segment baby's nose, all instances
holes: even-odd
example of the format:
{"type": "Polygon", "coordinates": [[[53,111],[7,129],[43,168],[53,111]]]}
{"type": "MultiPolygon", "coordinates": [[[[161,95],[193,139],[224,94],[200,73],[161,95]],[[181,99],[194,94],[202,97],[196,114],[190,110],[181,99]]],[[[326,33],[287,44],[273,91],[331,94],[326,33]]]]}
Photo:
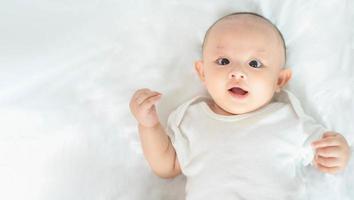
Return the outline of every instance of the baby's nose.
{"type": "Polygon", "coordinates": [[[236,71],[234,70],[230,72],[229,77],[230,79],[234,78],[239,79],[245,79],[246,77],[245,73],[244,73],[240,71],[236,71]]]}

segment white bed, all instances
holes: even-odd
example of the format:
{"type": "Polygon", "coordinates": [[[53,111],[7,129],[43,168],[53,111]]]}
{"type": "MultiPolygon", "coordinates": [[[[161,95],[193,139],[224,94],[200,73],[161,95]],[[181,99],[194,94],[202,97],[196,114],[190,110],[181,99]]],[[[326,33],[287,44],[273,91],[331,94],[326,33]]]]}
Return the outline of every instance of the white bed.
{"type": "MultiPolygon", "coordinates": [[[[135,120],[129,112],[129,101],[135,90],[145,87],[164,93],[157,109],[164,125],[169,113],[178,105],[196,94],[205,92],[194,71],[193,62],[200,57],[200,47],[205,31],[217,18],[234,11],[254,11],[264,15],[274,22],[283,33],[287,44],[288,56],[287,65],[292,68],[294,74],[288,88],[300,98],[305,111],[329,128],[345,135],[351,143],[354,139],[354,103],[353,99],[354,87],[353,69],[354,55],[354,3],[349,0],[328,0],[324,1],[308,0],[277,0],[267,1],[223,0],[219,1],[187,0],[174,1],[152,0],[118,1],[108,0],[46,1],[42,0],[20,1],[4,0],[0,8],[0,199],[15,200],[134,200],[149,199],[182,200],[184,195],[184,176],[171,180],[163,180],[153,174],[143,156],[135,120]]],[[[335,176],[319,174],[314,171],[311,194],[314,199],[354,199],[354,163],[353,158],[345,172],[335,176]]]]}

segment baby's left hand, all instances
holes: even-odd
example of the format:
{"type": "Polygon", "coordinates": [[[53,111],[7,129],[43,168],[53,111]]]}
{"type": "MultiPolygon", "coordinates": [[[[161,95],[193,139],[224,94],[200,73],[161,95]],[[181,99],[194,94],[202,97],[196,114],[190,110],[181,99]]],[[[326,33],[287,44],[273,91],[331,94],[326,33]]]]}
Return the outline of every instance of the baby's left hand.
{"type": "Polygon", "coordinates": [[[345,168],[348,163],[350,156],[350,148],[345,138],[341,134],[333,132],[327,132],[323,134],[322,139],[313,142],[312,145],[316,150],[315,158],[314,158],[313,162],[318,169],[323,172],[328,173],[334,174],[339,172],[345,169],[345,168]]]}

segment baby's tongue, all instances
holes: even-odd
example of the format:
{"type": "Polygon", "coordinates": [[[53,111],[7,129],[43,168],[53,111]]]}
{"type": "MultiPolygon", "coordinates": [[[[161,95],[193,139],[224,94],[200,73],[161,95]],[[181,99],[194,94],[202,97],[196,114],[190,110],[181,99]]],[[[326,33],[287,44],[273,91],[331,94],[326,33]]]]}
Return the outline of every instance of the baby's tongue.
{"type": "Polygon", "coordinates": [[[231,89],[232,92],[239,95],[243,95],[246,94],[246,91],[245,91],[240,88],[237,88],[235,87],[231,89]]]}

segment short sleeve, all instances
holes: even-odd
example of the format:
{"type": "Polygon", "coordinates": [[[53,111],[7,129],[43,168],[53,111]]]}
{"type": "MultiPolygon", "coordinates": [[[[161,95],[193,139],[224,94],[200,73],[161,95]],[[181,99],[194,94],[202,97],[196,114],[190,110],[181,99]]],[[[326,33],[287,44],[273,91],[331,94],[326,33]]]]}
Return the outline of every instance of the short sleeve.
{"type": "Polygon", "coordinates": [[[175,140],[175,134],[172,127],[173,125],[176,121],[175,117],[176,113],[175,115],[176,110],[174,111],[173,111],[169,114],[166,127],[166,132],[170,139],[173,144],[175,140]]]}
{"type": "Polygon", "coordinates": [[[177,157],[182,171],[184,173],[185,166],[187,161],[188,141],[181,131],[180,130],[178,121],[178,109],[174,111],[169,115],[166,128],[166,132],[169,137],[174,148],[176,152],[177,157]]]}
{"type": "Polygon", "coordinates": [[[181,130],[181,125],[185,116],[185,114],[190,104],[200,97],[201,96],[197,96],[192,99],[186,102],[178,107],[173,111],[169,114],[166,127],[166,132],[169,137],[174,148],[176,152],[177,156],[182,171],[184,174],[185,168],[185,167],[190,159],[190,144],[187,133],[181,130]]]}
{"type": "Polygon", "coordinates": [[[322,136],[328,129],[323,126],[315,121],[313,118],[307,115],[303,115],[301,121],[302,126],[302,130],[305,135],[306,140],[305,141],[303,145],[302,156],[302,162],[303,166],[305,166],[311,164],[313,159],[315,155],[315,152],[311,145],[311,143],[322,138],[322,136]]]}
{"type": "Polygon", "coordinates": [[[289,101],[300,120],[301,128],[302,133],[305,138],[303,145],[301,149],[300,156],[302,166],[305,166],[311,164],[315,154],[314,150],[311,145],[312,142],[322,138],[323,133],[324,133],[329,130],[315,120],[310,116],[306,114],[302,108],[300,101],[298,100],[296,96],[289,91],[288,90],[284,90],[284,92],[279,98],[283,100],[284,101],[289,101]]]}

